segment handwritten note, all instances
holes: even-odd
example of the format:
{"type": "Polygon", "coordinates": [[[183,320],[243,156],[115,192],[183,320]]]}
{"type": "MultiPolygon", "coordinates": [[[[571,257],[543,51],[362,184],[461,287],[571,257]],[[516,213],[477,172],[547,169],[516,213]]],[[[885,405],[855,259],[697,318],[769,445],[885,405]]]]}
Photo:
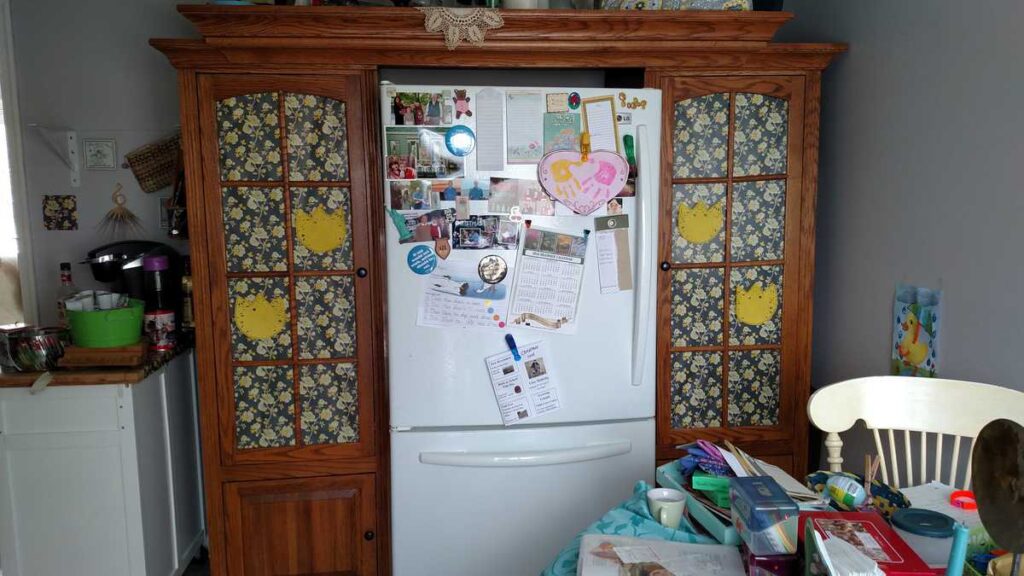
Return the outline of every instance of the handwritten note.
{"type": "Polygon", "coordinates": [[[595,151],[600,150],[619,152],[618,136],[614,104],[612,96],[584,99],[582,103],[584,126],[584,131],[590,133],[591,149],[595,151]]]}
{"type": "Polygon", "coordinates": [[[503,129],[504,115],[504,98],[499,90],[492,88],[486,88],[478,92],[476,96],[477,110],[476,123],[477,145],[477,170],[482,171],[499,171],[504,170],[504,133],[503,129]]]}
{"type": "Polygon", "coordinates": [[[501,282],[494,284],[484,283],[478,272],[478,260],[476,256],[458,259],[453,255],[446,261],[440,263],[426,279],[418,313],[417,324],[421,326],[438,327],[481,328],[503,329],[509,302],[509,294],[515,253],[503,252],[500,257],[506,262],[507,276],[501,282]]]}

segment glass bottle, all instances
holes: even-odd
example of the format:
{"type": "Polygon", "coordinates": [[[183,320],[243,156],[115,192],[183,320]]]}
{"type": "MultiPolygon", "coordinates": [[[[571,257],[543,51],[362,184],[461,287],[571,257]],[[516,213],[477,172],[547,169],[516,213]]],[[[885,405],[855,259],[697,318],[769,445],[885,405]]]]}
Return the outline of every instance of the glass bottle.
{"type": "Polygon", "coordinates": [[[57,295],[57,302],[58,322],[60,326],[67,327],[66,308],[66,300],[73,296],[79,291],[73,282],[71,271],[71,264],[68,262],[63,262],[59,264],[60,270],[60,284],[57,295]]]}
{"type": "Polygon", "coordinates": [[[165,351],[172,350],[175,345],[175,314],[171,301],[170,286],[164,286],[169,267],[169,260],[167,256],[146,256],[143,260],[145,299],[144,330],[149,339],[151,349],[158,351],[165,351]]]}

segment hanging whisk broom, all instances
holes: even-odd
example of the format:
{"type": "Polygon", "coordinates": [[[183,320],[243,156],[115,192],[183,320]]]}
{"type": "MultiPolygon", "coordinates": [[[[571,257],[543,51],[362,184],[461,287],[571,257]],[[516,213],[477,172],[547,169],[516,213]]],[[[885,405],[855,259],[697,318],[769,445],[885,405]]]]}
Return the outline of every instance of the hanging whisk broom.
{"type": "Polygon", "coordinates": [[[108,236],[124,238],[132,234],[138,235],[143,232],[143,228],[138,217],[126,207],[126,196],[122,193],[123,187],[118,182],[111,196],[115,206],[107,212],[98,226],[99,232],[108,236]]]}

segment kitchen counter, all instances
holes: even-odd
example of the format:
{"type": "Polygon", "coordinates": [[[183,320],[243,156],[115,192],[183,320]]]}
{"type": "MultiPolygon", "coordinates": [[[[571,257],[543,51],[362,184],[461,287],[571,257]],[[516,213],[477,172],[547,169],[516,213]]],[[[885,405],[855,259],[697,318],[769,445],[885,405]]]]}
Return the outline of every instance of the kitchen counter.
{"type": "MultiPolygon", "coordinates": [[[[189,352],[193,345],[189,342],[180,344],[175,350],[167,352],[151,352],[143,365],[134,367],[78,368],[59,368],[51,371],[53,378],[49,386],[97,385],[112,384],[121,384],[128,385],[137,384],[181,354],[189,352]]],[[[13,388],[30,387],[43,372],[27,372],[25,373],[10,373],[0,374],[0,388],[13,388]]]]}

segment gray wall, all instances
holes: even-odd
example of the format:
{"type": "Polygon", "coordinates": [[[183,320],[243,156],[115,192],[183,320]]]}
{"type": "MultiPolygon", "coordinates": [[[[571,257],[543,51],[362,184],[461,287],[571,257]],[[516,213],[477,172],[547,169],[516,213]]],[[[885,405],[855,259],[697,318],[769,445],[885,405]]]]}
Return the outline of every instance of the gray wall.
{"type": "MultiPolygon", "coordinates": [[[[1024,280],[1020,249],[1024,246],[1024,192],[1021,188],[1024,160],[1024,113],[1022,109],[1024,39],[1018,28],[1024,17],[1024,4],[1018,0],[988,0],[982,4],[951,0],[786,0],[786,8],[797,15],[779,37],[788,41],[848,41],[851,49],[826,72],[824,81],[812,378],[816,387],[852,377],[885,373],[888,367],[894,285],[905,282],[943,289],[944,315],[940,340],[939,376],[992,383],[1024,390],[1024,311],[1020,295],[1024,280]]],[[[862,460],[862,451],[843,452],[849,459],[862,460]]]]}
{"type": "MultiPolygon", "coordinates": [[[[89,250],[107,241],[94,229],[112,205],[110,197],[116,182],[123,184],[128,206],[147,226],[146,238],[165,242],[166,236],[159,228],[159,197],[169,192],[142,194],[130,170],[82,171],[81,188],[71,188],[68,171],[30,124],[76,129],[79,138],[116,138],[119,165],[124,153],[172,132],[179,124],[175,72],[162,55],[148,46],[148,38],[192,36],[191,25],[175,11],[175,2],[168,0],[46,0],[11,0],[11,11],[23,139],[30,223],[41,322],[53,322],[56,317],[55,301],[59,262],[72,261],[74,277],[80,287],[94,286],[88,267],[77,264],[89,250]],[[45,231],[42,222],[42,196],[48,194],[73,194],[78,196],[79,231],[45,231]]],[[[184,242],[174,246],[184,250],[184,242]]]]}

